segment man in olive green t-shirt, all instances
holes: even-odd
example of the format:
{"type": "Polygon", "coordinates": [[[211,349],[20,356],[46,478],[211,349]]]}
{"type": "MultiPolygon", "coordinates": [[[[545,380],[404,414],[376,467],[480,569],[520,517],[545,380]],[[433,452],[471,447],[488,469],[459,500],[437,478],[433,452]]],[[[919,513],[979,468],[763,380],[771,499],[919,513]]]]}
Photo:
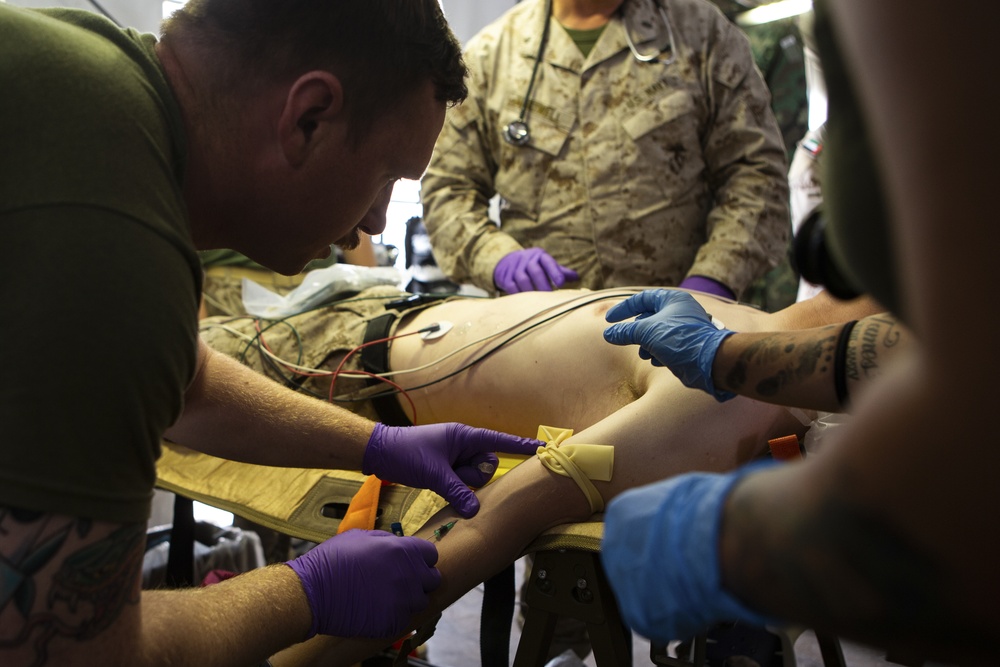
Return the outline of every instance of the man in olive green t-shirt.
{"type": "Polygon", "coordinates": [[[305,0],[290,13],[283,4],[193,0],[164,24],[162,39],[119,28],[96,15],[74,10],[29,10],[0,4],[0,299],[0,340],[6,353],[0,392],[0,664],[252,665],[313,634],[394,637],[440,583],[435,546],[420,539],[359,530],[330,539],[298,558],[199,591],[140,591],[144,534],[162,437],[213,455],[266,465],[354,469],[442,494],[463,517],[475,514],[479,504],[469,487],[486,484],[496,451],[532,453],[539,442],[457,424],[399,428],[382,426],[282,387],[199,344],[196,332],[202,274],[196,251],[228,247],[281,274],[296,274],[311,260],[328,256],[331,244],[356,245],[360,234],[381,233],[388,192],[396,178],[420,178],[448,105],[465,97],[460,50],[435,0],[305,0]]]}

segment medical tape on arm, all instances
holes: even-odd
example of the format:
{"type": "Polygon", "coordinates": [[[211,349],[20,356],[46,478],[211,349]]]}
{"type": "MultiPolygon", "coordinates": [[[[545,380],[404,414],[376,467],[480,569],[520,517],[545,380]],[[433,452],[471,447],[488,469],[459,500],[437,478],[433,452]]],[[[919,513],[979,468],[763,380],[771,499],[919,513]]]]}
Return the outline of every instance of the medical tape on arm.
{"type": "Polygon", "coordinates": [[[585,495],[593,513],[603,512],[605,506],[604,499],[591,480],[610,481],[613,473],[614,447],[605,445],[581,444],[561,444],[574,432],[570,429],[555,429],[551,427],[539,426],[538,439],[548,441],[547,446],[538,448],[537,455],[541,463],[552,472],[573,479],[585,495]]]}

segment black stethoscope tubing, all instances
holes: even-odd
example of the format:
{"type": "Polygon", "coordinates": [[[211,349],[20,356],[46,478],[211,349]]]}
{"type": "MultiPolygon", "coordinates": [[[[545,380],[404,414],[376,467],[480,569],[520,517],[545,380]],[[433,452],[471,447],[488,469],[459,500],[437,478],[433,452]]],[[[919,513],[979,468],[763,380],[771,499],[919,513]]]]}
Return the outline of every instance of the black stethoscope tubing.
{"type": "Polygon", "coordinates": [[[545,20],[535,61],[533,65],[528,87],[517,119],[504,127],[504,136],[508,143],[518,147],[526,145],[530,139],[530,130],[526,120],[527,114],[539,67],[543,57],[549,33],[552,8],[552,0],[546,0],[545,11],[545,20]]]}
{"type": "MultiPolygon", "coordinates": [[[[527,123],[527,112],[535,84],[536,78],[544,53],[549,33],[552,9],[552,0],[546,0],[545,13],[545,21],[534,65],[533,65],[528,87],[517,119],[507,124],[503,130],[503,135],[506,141],[512,145],[519,147],[526,145],[530,139],[530,129],[527,123]]],[[[672,27],[662,5],[654,0],[660,13],[669,36],[671,57],[665,61],[660,61],[667,65],[674,61],[674,36],[672,27]]],[[[637,50],[626,27],[625,34],[630,49],[634,57],[641,62],[652,62],[658,58],[662,51],[652,54],[640,54],[637,50]]]]}

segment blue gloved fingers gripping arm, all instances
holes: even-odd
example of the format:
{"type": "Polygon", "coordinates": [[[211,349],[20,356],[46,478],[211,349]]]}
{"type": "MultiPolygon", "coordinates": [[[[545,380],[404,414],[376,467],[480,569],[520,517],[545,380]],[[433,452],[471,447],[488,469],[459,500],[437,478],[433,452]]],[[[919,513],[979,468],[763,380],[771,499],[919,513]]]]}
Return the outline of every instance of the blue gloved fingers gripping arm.
{"type": "Polygon", "coordinates": [[[773,464],[768,461],[749,465],[726,475],[698,473],[684,475],[625,492],[610,502],[606,510],[601,559],[626,623],[642,635],[659,642],[689,639],[716,622],[740,620],[759,626],[778,625],[780,621],[750,609],[722,587],[719,559],[719,544],[725,503],[733,487],[745,476],[773,464]]]}

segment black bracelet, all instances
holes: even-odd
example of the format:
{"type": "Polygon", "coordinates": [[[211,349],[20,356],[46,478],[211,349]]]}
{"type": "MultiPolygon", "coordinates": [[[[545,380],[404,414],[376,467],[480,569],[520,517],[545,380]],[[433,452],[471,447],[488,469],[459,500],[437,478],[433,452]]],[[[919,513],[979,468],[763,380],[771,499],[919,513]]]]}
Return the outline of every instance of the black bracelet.
{"type": "Polygon", "coordinates": [[[847,348],[851,332],[857,323],[857,319],[846,323],[841,330],[837,339],[834,356],[834,380],[836,397],[839,404],[842,408],[846,407],[848,398],[847,394],[846,377],[846,356],[847,348]]]}

